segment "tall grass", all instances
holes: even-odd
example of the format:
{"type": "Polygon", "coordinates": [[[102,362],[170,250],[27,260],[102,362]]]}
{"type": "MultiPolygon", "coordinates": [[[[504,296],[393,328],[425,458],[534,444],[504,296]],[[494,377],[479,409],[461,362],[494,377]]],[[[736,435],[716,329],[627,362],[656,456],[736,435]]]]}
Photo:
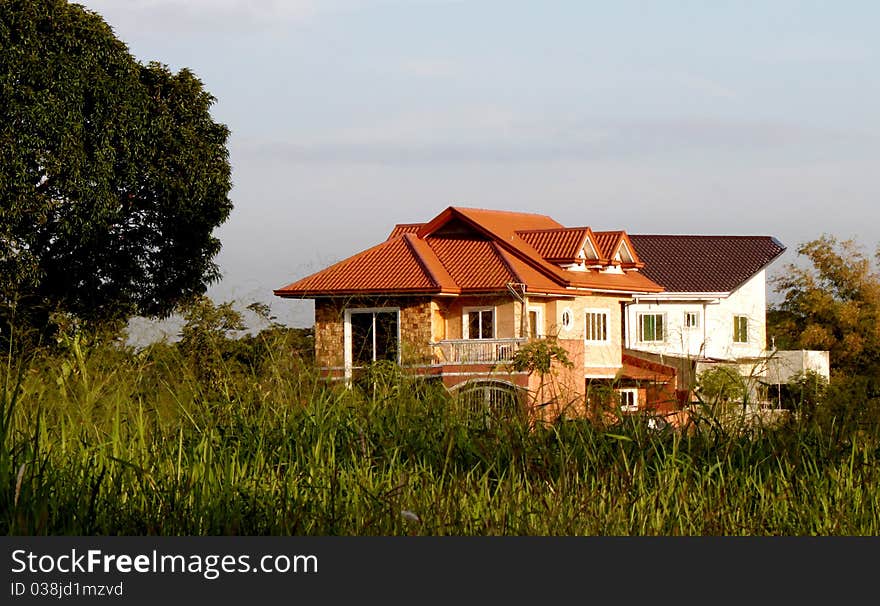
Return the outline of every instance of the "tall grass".
{"type": "Polygon", "coordinates": [[[518,422],[479,424],[439,387],[392,372],[366,392],[318,381],[315,371],[282,347],[270,347],[259,366],[214,358],[210,374],[174,345],[158,345],[139,353],[120,346],[88,346],[72,341],[63,352],[44,355],[26,362],[8,355],[0,395],[0,529],[5,534],[195,535],[880,535],[880,442],[876,428],[830,432],[815,424],[794,424],[742,433],[712,422],[699,423],[695,431],[653,430],[640,418],[628,418],[606,429],[578,420],[530,427],[518,422]]]}

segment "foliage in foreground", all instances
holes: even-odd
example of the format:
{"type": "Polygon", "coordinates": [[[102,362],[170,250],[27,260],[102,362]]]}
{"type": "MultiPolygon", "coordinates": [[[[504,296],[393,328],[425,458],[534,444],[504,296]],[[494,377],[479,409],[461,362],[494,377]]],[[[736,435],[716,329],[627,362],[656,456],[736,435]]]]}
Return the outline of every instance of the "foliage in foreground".
{"type": "Polygon", "coordinates": [[[702,417],[691,432],[649,429],[644,420],[632,417],[606,429],[575,420],[532,427],[520,422],[480,423],[436,385],[378,372],[367,391],[324,384],[276,331],[255,337],[263,341],[258,355],[210,357],[211,373],[182,345],[158,345],[139,352],[118,346],[89,345],[74,338],[63,350],[24,361],[8,356],[0,386],[0,529],[4,534],[325,535],[739,535],[880,534],[880,434],[876,420],[840,423],[845,417],[822,415],[785,427],[735,431],[702,417]]]}

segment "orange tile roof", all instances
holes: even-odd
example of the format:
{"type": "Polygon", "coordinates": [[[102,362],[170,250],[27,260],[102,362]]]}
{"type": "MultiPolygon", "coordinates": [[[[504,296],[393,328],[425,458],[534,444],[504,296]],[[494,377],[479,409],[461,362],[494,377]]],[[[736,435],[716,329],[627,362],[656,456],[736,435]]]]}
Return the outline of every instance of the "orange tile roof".
{"type": "Polygon", "coordinates": [[[631,239],[625,231],[607,231],[605,232],[594,232],[594,236],[601,249],[600,253],[603,258],[613,260],[621,245],[621,243],[625,243],[633,259],[632,263],[622,262],[624,268],[630,267],[642,268],[644,264],[640,259],[631,239]]]}
{"type": "Polygon", "coordinates": [[[563,228],[536,230],[519,230],[515,233],[528,243],[545,259],[552,262],[565,263],[575,263],[579,260],[578,256],[589,236],[589,228],[584,227],[576,228],[563,228]]]}
{"type": "Polygon", "coordinates": [[[441,264],[445,267],[456,284],[463,290],[503,290],[508,282],[516,282],[520,281],[493,241],[484,239],[462,238],[428,237],[425,242],[435,253],[441,264]]]}
{"type": "Polygon", "coordinates": [[[397,224],[385,242],[274,292],[281,297],[311,297],[362,294],[401,294],[414,293],[455,295],[468,293],[505,291],[510,282],[523,284],[530,293],[574,295],[597,291],[628,293],[660,292],[663,288],[637,272],[609,273],[595,271],[567,271],[552,262],[577,255],[586,238],[594,238],[589,228],[566,228],[545,215],[465,208],[449,207],[428,223],[397,224]]]}
{"type": "Polygon", "coordinates": [[[565,227],[546,215],[459,207],[449,207],[428,223],[424,224],[417,234],[422,238],[433,232],[455,216],[463,217],[482,231],[505,240],[513,239],[517,231],[524,230],[557,229],[565,227]]]}
{"type": "Polygon", "coordinates": [[[443,292],[443,282],[452,283],[447,274],[438,277],[433,275],[419,254],[421,247],[413,244],[411,235],[404,235],[393,240],[389,240],[291,284],[274,291],[278,296],[294,296],[306,294],[319,295],[395,292],[443,292]]]}
{"type": "Polygon", "coordinates": [[[407,233],[417,233],[420,228],[422,227],[423,223],[411,223],[407,224],[399,224],[395,225],[391,233],[388,238],[389,240],[398,237],[407,233]]]}
{"type": "Polygon", "coordinates": [[[595,239],[600,249],[598,252],[602,258],[608,259],[612,259],[615,254],[623,233],[622,231],[603,231],[601,232],[594,232],[595,239]]]}

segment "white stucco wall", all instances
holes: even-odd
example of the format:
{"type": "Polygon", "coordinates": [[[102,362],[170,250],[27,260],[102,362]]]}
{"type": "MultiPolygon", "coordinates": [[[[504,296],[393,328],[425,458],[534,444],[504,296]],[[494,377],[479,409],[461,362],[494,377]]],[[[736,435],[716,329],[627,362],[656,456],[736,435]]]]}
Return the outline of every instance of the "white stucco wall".
{"type": "Polygon", "coordinates": [[[766,348],[766,276],[763,270],[753,276],[728,296],[703,302],[666,300],[642,301],[629,305],[627,311],[628,347],[653,353],[695,358],[705,357],[731,360],[764,355],[766,348]],[[665,321],[664,342],[644,342],[640,340],[638,318],[643,313],[663,313],[665,321]],[[748,343],[734,343],[734,319],[736,315],[746,316],[748,320],[748,343]],[[699,325],[695,328],[685,328],[685,312],[699,312],[699,325]]]}
{"type": "Polygon", "coordinates": [[[768,370],[767,377],[769,383],[774,384],[786,383],[794,378],[800,373],[804,373],[808,371],[813,371],[828,380],[830,376],[830,357],[828,351],[803,350],[789,350],[785,351],[774,351],[768,361],[768,370]]]}

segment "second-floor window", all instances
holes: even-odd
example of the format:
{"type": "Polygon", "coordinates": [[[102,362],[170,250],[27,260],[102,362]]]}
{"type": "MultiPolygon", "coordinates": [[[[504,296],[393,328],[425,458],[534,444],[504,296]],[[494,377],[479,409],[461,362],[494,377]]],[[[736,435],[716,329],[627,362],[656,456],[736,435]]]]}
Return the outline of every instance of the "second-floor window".
{"type": "Polygon", "coordinates": [[[543,336],[543,325],[542,310],[539,308],[529,308],[527,312],[528,326],[528,336],[532,338],[538,338],[543,336]]]}
{"type": "Polygon", "coordinates": [[[603,342],[608,340],[608,312],[604,311],[587,311],[585,318],[585,340],[595,342],[603,342]]]}
{"type": "Polygon", "coordinates": [[[733,341],[736,343],[748,343],[749,340],[748,335],[748,316],[735,315],[734,318],[734,328],[733,341]]]}
{"type": "Polygon", "coordinates": [[[648,314],[640,314],[638,318],[638,328],[639,340],[643,342],[660,342],[664,341],[664,330],[665,326],[664,318],[664,314],[660,313],[648,314]]]}
{"type": "Polygon", "coordinates": [[[495,310],[491,307],[486,308],[464,308],[463,337],[467,339],[491,339],[495,338],[495,310]]]}

